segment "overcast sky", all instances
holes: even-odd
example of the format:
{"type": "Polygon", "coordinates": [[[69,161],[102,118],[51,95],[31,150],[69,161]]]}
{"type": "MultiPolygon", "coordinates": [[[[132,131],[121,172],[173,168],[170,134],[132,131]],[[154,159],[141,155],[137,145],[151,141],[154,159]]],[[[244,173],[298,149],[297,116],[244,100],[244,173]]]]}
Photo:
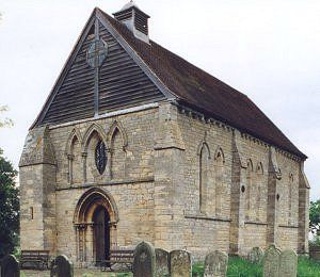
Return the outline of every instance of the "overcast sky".
{"type": "MultiPolygon", "coordinates": [[[[250,97],[259,107],[289,138],[297,147],[309,157],[305,164],[305,170],[311,186],[311,199],[320,199],[320,23],[320,0],[312,0],[163,0],[159,1],[139,0],[135,3],[152,18],[149,21],[150,38],[250,97]]],[[[4,151],[4,155],[18,168],[19,159],[28,129],[37,116],[75,43],[95,5],[110,14],[120,10],[130,0],[0,0],[0,12],[2,16],[0,23],[0,105],[8,105],[11,110],[4,115],[14,120],[15,124],[12,128],[0,129],[0,146],[4,151]]]]}

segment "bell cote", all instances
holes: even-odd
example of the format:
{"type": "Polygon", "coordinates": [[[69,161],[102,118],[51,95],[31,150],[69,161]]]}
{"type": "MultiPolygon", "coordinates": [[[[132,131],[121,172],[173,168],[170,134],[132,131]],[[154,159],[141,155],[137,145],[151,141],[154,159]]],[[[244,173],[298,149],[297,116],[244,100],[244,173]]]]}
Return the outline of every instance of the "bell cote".
{"type": "Polygon", "coordinates": [[[148,29],[148,20],[150,16],[146,14],[138,8],[138,6],[132,1],[131,1],[125,5],[120,11],[113,14],[115,18],[116,19],[121,22],[125,24],[129,30],[133,33],[135,37],[147,43],[149,43],[148,29]]]}

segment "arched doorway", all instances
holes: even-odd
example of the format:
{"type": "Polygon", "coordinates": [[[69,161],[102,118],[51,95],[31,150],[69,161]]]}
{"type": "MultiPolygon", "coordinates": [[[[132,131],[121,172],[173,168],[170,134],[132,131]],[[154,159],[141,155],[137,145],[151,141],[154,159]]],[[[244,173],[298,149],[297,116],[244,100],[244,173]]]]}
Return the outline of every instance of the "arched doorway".
{"type": "Polygon", "coordinates": [[[114,200],[110,193],[100,188],[91,188],[83,194],[79,200],[75,210],[74,221],[75,230],[76,234],[77,254],[76,254],[78,262],[88,265],[99,265],[101,260],[107,260],[109,257],[110,249],[116,246],[116,227],[118,220],[118,214],[114,200]]]}
{"type": "Polygon", "coordinates": [[[100,264],[100,260],[101,261],[109,259],[110,249],[110,217],[107,210],[102,206],[98,206],[94,212],[93,217],[93,225],[94,233],[93,231],[94,239],[95,259],[97,264],[100,264]]]}

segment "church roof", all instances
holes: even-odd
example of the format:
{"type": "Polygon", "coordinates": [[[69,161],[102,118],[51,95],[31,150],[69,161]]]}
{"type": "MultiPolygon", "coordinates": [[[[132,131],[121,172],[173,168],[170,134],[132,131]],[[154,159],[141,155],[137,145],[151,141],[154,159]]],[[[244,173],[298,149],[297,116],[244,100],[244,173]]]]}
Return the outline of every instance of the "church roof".
{"type": "MultiPolygon", "coordinates": [[[[91,17],[98,19],[127,52],[128,52],[162,92],[165,98],[172,100],[181,105],[186,106],[234,127],[241,131],[252,135],[270,144],[278,147],[305,159],[306,157],[281,131],[247,96],[214,77],[151,40],[146,43],[135,37],[129,29],[123,24],[97,8],[96,8],[91,17]]],[[[45,113],[48,112],[48,106],[54,97],[49,96],[47,103],[44,107],[42,113],[34,123],[33,127],[45,123],[50,123],[45,120],[45,113]]],[[[86,26],[89,28],[90,18],[86,26]]],[[[54,89],[51,94],[56,93],[54,89]]],[[[157,99],[161,99],[158,94],[157,99]]]]}

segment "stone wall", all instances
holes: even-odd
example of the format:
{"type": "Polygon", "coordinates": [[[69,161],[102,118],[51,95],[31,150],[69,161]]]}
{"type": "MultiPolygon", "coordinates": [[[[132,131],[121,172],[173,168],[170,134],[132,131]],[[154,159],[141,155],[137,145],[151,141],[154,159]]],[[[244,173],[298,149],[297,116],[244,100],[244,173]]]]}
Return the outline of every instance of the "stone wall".
{"type": "Polygon", "coordinates": [[[203,258],[208,251],[217,249],[227,252],[244,255],[254,246],[264,247],[273,242],[284,248],[288,247],[302,252],[306,250],[307,213],[308,187],[303,171],[302,162],[294,156],[274,148],[258,139],[238,131],[218,121],[206,118],[189,110],[179,108],[166,102],[149,108],[144,107],[131,112],[121,112],[98,119],[35,129],[30,131],[20,163],[21,207],[21,237],[22,249],[50,249],[53,254],[65,254],[75,262],[89,264],[94,262],[95,257],[93,212],[96,205],[101,205],[109,212],[110,246],[131,248],[142,240],[151,241],[155,246],[169,250],[185,249],[194,253],[196,259],[203,258]],[[105,146],[107,162],[101,175],[96,164],[96,147],[101,141],[105,146]],[[33,213],[32,220],[30,207],[33,213]]]}

